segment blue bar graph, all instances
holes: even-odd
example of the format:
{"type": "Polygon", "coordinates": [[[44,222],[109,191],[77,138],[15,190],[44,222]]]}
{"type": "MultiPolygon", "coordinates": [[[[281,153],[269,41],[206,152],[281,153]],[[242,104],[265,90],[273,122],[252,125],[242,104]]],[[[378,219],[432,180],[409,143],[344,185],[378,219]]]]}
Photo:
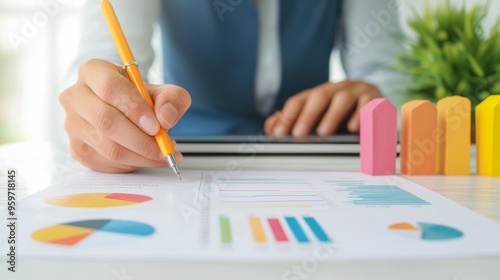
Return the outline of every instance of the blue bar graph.
{"type": "Polygon", "coordinates": [[[368,206],[376,206],[399,205],[430,205],[430,203],[413,194],[406,191],[395,185],[360,185],[356,186],[347,186],[341,189],[337,189],[338,192],[348,192],[349,202],[355,205],[368,206]]]}
{"type": "Polygon", "coordinates": [[[318,238],[319,241],[324,242],[331,242],[330,238],[328,236],[322,228],[318,223],[315,218],[311,217],[304,217],[305,222],[307,223],[309,227],[317,238],[318,238]]]}
{"type": "Polygon", "coordinates": [[[285,217],[285,219],[293,233],[299,243],[308,243],[309,241],[303,230],[295,217],[285,217]]]}

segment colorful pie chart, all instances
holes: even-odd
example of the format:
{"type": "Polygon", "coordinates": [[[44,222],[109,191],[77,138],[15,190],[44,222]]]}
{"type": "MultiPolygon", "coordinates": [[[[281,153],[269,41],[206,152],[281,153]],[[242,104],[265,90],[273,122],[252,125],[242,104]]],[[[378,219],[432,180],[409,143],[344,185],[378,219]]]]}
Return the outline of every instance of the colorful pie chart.
{"type": "Polygon", "coordinates": [[[410,238],[419,240],[430,241],[439,241],[450,240],[460,238],[464,236],[463,232],[455,228],[449,226],[438,224],[429,223],[421,222],[412,223],[406,222],[401,222],[389,226],[389,229],[397,234],[410,238]]]}
{"type": "Polygon", "coordinates": [[[45,243],[66,246],[75,246],[83,242],[91,243],[93,239],[94,243],[104,243],[109,241],[115,237],[143,238],[154,233],[155,229],[150,225],[134,221],[118,220],[84,220],[50,226],[39,230],[32,234],[32,238],[37,241],[45,243]]]}
{"type": "Polygon", "coordinates": [[[118,193],[85,193],[83,194],[73,194],[54,197],[46,199],[45,202],[52,205],[68,207],[93,208],[115,207],[124,206],[134,205],[146,202],[152,200],[152,198],[148,196],[136,194],[118,193]]]}

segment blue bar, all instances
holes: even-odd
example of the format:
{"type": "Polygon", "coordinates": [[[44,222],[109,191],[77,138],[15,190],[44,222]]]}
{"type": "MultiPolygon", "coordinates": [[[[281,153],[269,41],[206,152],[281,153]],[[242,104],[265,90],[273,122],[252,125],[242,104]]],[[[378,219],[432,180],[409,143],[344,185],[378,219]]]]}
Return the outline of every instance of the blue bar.
{"type": "Polygon", "coordinates": [[[313,217],[304,217],[305,222],[306,222],[317,238],[322,242],[331,242],[330,238],[327,235],[322,228],[313,217]]]}
{"type": "Polygon", "coordinates": [[[292,217],[285,217],[285,219],[293,233],[299,243],[307,243],[310,241],[309,240],[302,229],[296,218],[292,217]]]}

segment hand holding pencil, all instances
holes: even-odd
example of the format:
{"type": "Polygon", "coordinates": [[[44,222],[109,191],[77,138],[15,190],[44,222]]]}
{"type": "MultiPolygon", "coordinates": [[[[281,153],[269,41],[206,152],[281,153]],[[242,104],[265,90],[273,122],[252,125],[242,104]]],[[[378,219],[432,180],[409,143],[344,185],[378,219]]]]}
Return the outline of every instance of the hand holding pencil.
{"type": "Polygon", "coordinates": [[[130,70],[137,69],[137,65],[131,64],[127,66],[128,74],[124,68],[102,60],[90,60],[79,67],[78,80],[74,85],[62,92],[59,99],[66,112],[65,128],[68,134],[70,142],[70,150],[73,157],[89,168],[104,172],[129,172],[141,167],[172,167],[175,162],[165,162],[165,156],[182,164],[182,155],[172,149],[174,145],[168,137],[166,131],[175,125],[191,104],[191,99],[187,91],[179,87],[171,85],[146,85],[130,70]]]}

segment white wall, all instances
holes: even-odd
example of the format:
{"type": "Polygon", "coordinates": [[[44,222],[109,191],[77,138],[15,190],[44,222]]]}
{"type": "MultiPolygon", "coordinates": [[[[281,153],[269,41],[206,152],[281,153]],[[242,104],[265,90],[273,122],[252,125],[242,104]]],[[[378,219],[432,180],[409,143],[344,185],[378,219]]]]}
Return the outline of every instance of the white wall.
{"type": "MultiPolygon", "coordinates": [[[[400,21],[403,32],[409,34],[409,29],[406,23],[412,16],[411,6],[422,12],[425,5],[430,3],[433,7],[448,0],[399,0],[401,4],[400,7],[400,21]]],[[[500,0],[449,0],[455,5],[460,6],[464,4],[468,7],[470,7],[475,4],[483,4],[491,2],[489,11],[485,21],[485,28],[487,33],[500,15],[500,0]]],[[[330,81],[339,81],[345,79],[345,74],[340,63],[339,55],[338,51],[334,51],[330,61],[331,65],[331,70],[330,81]]]]}
{"type": "MultiPolygon", "coordinates": [[[[500,15],[500,0],[489,0],[491,1],[483,0],[449,0],[455,5],[460,5],[465,4],[468,8],[475,4],[483,4],[491,2],[490,9],[489,9],[485,27],[489,29],[500,15]]],[[[433,0],[435,1],[427,0],[401,0],[402,4],[401,16],[404,23],[404,19],[411,15],[410,5],[416,6],[420,11],[424,7],[425,3],[431,3],[431,6],[434,6],[438,4],[447,1],[445,0],[433,0]]]]}
{"type": "Polygon", "coordinates": [[[60,139],[66,142],[62,127],[62,110],[59,105],[57,99],[58,94],[62,87],[62,80],[68,63],[75,54],[77,38],[78,18],[84,0],[0,0],[0,51],[15,59],[15,64],[12,69],[15,73],[15,79],[11,81],[15,86],[11,86],[12,92],[8,99],[11,104],[0,104],[1,109],[9,109],[1,112],[9,123],[18,130],[21,137],[29,141],[51,141],[60,139]]]}

